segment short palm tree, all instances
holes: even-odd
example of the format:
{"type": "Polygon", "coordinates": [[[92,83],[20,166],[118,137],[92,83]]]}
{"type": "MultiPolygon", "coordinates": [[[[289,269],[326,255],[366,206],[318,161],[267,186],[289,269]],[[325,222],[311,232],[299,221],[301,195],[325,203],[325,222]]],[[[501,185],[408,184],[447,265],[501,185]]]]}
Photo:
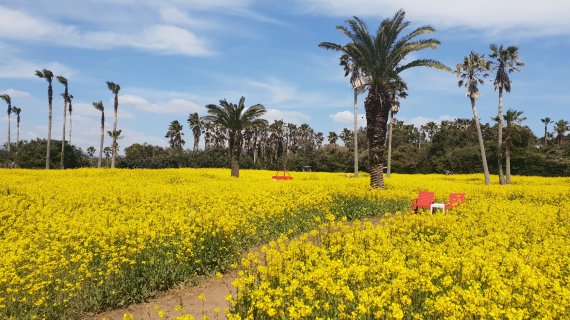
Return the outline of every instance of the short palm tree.
{"type": "Polygon", "coordinates": [[[102,101],[98,101],[100,102],[93,102],[93,105],[95,109],[101,111],[101,127],[100,144],[98,162],[98,168],[101,168],[102,162],[102,157],[104,141],[105,125],[104,105],[103,105],[102,101]]]}
{"type": "Polygon", "coordinates": [[[19,135],[20,127],[21,115],[20,117],[21,112],[21,108],[19,107],[13,106],[12,108],[12,112],[16,114],[17,120],[16,118],[17,124],[17,137],[16,146],[20,145],[19,144],[19,135]]]}
{"type": "Polygon", "coordinates": [[[200,138],[202,132],[203,126],[199,116],[197,112],[190,114],[188,119],[187,121],[191,130],[192,130],[194,142],[193,149],[193,151],[198,151],[200,138]]]}
{"type": "Polygon", "coordinates": [[[177,150],[182,150],[183,146],[185,142],[183,138],[184,133],[183,132],[183,126],[177,120],[173,120],[170,124],[167,132],[165,136],[165,138],[169,138],[169,143],[171,148],[177,150]]]}
{"type": "Polygon", "coordinates": [[[461,63],[456,66],[456,74],[462,80],[459,80],[458,85],[460,87],[464,85],[467,89],[466,96],[470,99],[473,116],[477,131],[479,140],[479,144],[481,155],[485,178],[485,184],[487,185],[491,184],[485,151],[484,143],[479,120],[476,107],[476,101],[479,96],[478,84],[479,85],[484,83],[484,78],[488,76],[488,72],[491,67],[491,63],[485,59],[483,55],[471,52],[469,56],[465,57],[463,63],[461,63]]]}
{"type": "Polygon", "coordinates": [[[511,81],[508,74],[521,69],[518,68],[524,66],[524,63],[519,61],[518,47],[512,46],[505,48],[502,45],[498,47],[494,44],[490,44],[491,54],[488,56],[493,59],[492,64],[493,68],[496,70],[496,74],[494,82],[495,88],[499,90],[498,116],[498,144],[497,148],[499,177],[500,184],[504,184],[502,157],[502,133],[503,125],[502,121],[503,117],[503,89],[509,94],[511,90],[511,81]]]}
{"type": "Polygon", "coordinates": [[[445,70],[450,70],[449,68],[437,61],[430,59],[418,59],[410,60],[411,54],[429,48],[434,49],[441,43],[435,39],[416,39],[420,36],[433,33],[435,29],[430,26],[422,26],[407,34],[401,34],[411,23],[405,20],[405,14],[404,10],[399,10],[393,17],[383,20],[375,34],[370,34],[365,23],[357,17],[346,21],[348,26],[337,26],[338,30],[348,37],[350,42],[344,45],[327,42],[320,43],[319,47],[339,52],[346,56],[363,78],[369,94],[364,102],[367,122],[367,134],[369,143],[370,179],[370,186],[377,188],[384,188],[383,174],[382,170],[387,132],[387,124],[393,98],[397,94],[397,90],[405,85],[401,75],[403,71],[416,67],[422,66],[445,70]]]}
{"type": "Polygon", "coordinates": [[[92,168],[93,164],[92,162],[96,151],[95,147],[91,146],[89,146],[86,150],[87,154],[90,159],[90,165],[92,168]]]}
{"type": "Polygon", "coordinates": [[[562,141],[564,138],[565,133],[570,130],[569,122],[565,120],[561,119],[555,123],[555,127],[554,129],[557,134],[558,147],[562,145],[562,141]]]}
{"type": "Polygon", "coordinates": [[[60,165],[61,169],[64,169],[64,154],[66,130],[66,123],[67,121],[66,116],[67,112],[68,94],[68,81],[65,77],[61,76],[56,76],[57,81],[63,85],[64,85],[64,93],[61,94],[63,98],[64,103],[63,110],[63,121],[62,142],[60,160],[60,165]]]}
{"type": "MultiPolygon", "coordinates": [[[[113,133],[117,133],[117,118],[119,102],[118,100],[118,96],[120,89],[120,85],[117,84],[113,82],[107,81],[106,84],[107,84],[108,88],[114,95],[114,118],[113,133]]],[[[113,140],[112,142],[113,150],[111,162],[111,168],[115,168],[116,160],[116,148],[113,146],[117,145],[116,139],[119,137],[114,134],[112,136],[113,140]]]]}
{"type": "Polygon", "coordinates": [[[68,94],[67,98],[69,115],[70,126],[69,127],[69,143],[71,146],[72,142],[72,112],[73,110],[72,105],[73,95],[69,94],[68,94]]]}
{"type": "Polygon", "coordinates": [[[266,120],[260,118],[266,111],[265,107],[260,104],[256,104],[245,109],[245,97],[242,96],[238,104],[229,103],[224,99],[219,101],[219,105],[210,104],[205,106],[209,115],[201,118],[206,122],[223,127],[228,130],[229,138],[229,148],[231,167],[231,176],[235,177],[239,177],[239,162],[243,139],[242,136],[245,129],[253,127],[263,123],[267,124],[266,120]]]}
{"type": "Polygon", "coordinates": [[[10,152],[11,142],[10,137],[11,129],[10,125],[11,121],[11,116],[12,110],[11,99],[10,95],[6,94],[2,94],[1,96],[0,94],[0,98],[6,102],[8,106],[7,110],[8,120],[8,134],[7,136],[8,140],[7,147],[7,151],[10,152]]]}
{"type": "Polygon", "coordinates": [[[336,143],[338,139],[338,134],[335,132],[331,131],[330,133],[329,131],[328,138],[329,144],[337,145],[336,144],[336,143]]]}
{"type": "Polygon", "coordinates": [[[526,117],[522,117],[523,111],[518,111],[509,109],[504,116],[505,123],[506,123],[505,145],[506,153],[505,151],[506,169],[506,184],[510,184],[511,180],[511,167],[510,162],[511,156],[512,138],[514,131],[520,130],[520,126],[526,119],[526,117]]]}
{"type": "Polygon", "coordinates": [[[544,141],[543,141],[545,149],[547,147],[547,143],[548,139],[547,140],[548,134],[548,125],[554,123],[549,117],[544,117],[546,118],[541,119],[541,122],[545,125],[544,134],[544,141]]]}
{"type": "Polygon", "coordinates": [[[110,165],[109,164],[109,160],[111,156],[112,152],[112,150],[110,146],[105,146],[103,149],[103,153],[105,154],[106,166],[110,165]]]}
{"type": "Polygon", "coordinates": [[[123,137],[121,136],[122,130],[118,129],[120,130],[108,131],[107,132],[107,133],[111,138],[113,142],[111,146],[112,152],[111,164],[111,168],[114,168],[116,156],[118,152],[119,148],[119,146],[117,140],[123,137]]]}
{"type": "Polygon", "coordinates": [[[35,75],[46,80],[48,83],[48,102],[49,106],[48,121],[48,134],[47,141],[46,162],[46,169],[50,169],[50,148],[51,142],[52,120],[52,107],[53,91],[52,87],[53,73],[47,69],[40,70],[42,71],[36,70],[35,75]]]}

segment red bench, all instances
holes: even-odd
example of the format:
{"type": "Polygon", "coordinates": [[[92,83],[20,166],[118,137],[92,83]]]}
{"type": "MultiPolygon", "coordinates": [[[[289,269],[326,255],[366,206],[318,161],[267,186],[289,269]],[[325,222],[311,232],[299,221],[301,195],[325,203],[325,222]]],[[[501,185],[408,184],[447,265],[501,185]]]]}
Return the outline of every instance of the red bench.
{"type": "Polygon", "coordinates": [[[277,171],[275,176],[272,176],[272,180],[292,180],[293,178],[288,171],[284,170],[280,170],[278,171],[277,171]]]}
{"type": "Polygon", "coordinates": [[[449,200],[446,204],[445,202],[445,207],[446,211],[455,208],[465,202],[465,194],[463,193],[451,193],[449,196],[449,200]]]}
{"type": "Polygon", "coordinates": [[[420,191],[418,195],[418,198],[412,200],[412,210],[416,213],[418,212],[418,208],[423,208],[429,210],[431,205],[435,202],[434,192],[424,191],[420,191]]]}

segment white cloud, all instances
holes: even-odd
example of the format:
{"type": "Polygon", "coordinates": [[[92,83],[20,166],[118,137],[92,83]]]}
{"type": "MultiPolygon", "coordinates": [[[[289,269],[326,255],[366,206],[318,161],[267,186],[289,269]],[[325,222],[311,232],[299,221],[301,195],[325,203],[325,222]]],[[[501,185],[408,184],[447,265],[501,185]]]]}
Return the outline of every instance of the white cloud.
{"type": "Polygon", "coordinates": [[[30,93],[24,91],[20,91],[15,89],[8,89],[1,92],[0,93],[1,94],[9,94],[12,99],[17,98],[29,98],[31,97],[30,93]]]}
{"type": "Polygon", "coordinates": [[[570,34],[570,2],[564,0],[532,1],[505,0],[501,1],[488,0],[474,1],[431,0],[428,5],[423,0],[402,0],[398,1],[388,0],[306,0],[300,1],[296,1],[303,10],[318,14],[324,14],[344,17],[352,15],[374,17],[386,17],[394,13],[402,7],[406,10],[411,21],[426,23],[439,27],[450,28],[459,27],[487,29],[492,34],[510,29],[518,32],[520,36],[570,34]]]}
{"type": "MultiPolygon", "coordinates": [[[[335,122],[348,125],[352,125],[353,127],[354,119],[354,112],[346,111],[341,111],[343,112],[338,112],[334,114],[329,115],[330,118],[335,122]]],[[[366,126],[366,119],[364,114],[357,114],[357,122],[359,127],[363,127],[366,126]]]]}
{"type": "Polygon", "coordinates": [[[180,98],[175,98],[165,101],[159,101],[154,103],[148,102],[145,98],[138,96],[127,94],[119,96],[119,103],[122,105],[130,105],[147,112],[156,113],[177,113],[186,114],[194,112],[203,113],[205,107],[189,100],[180,98]]]}
{"type": "Polygon", "coordinates": [[[262,117],[270,122],[270,123],[276,120],[282,120],[288,123],[299,124],[306,123],[311,117],[301,112],[295,111],[285,111],[277,109],[267,109],[267,113],[262,117]]]}

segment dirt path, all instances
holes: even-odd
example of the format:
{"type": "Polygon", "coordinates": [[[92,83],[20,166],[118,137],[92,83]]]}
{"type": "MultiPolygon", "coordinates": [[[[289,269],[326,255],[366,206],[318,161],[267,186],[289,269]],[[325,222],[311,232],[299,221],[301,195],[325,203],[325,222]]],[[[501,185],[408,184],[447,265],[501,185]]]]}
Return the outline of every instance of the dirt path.
{"type": "Polygon", "coordinates": [[[210,319],[226,319],[224,309],[229,307],[229,303],[225,299],[227,295],[235,293],[235,290],[231,284],[237,275],[237,271],[233,271],[218,278],[214,276],[208,277],[203,277],[197,280],[197,284],[182,285],[177,288],[168,291],[153,299],[146,303],[137,304],[121,309],[117,309],[91,316],[84,317],[83,320],[97,320],[106,319],[113,320],[117,319],[122,320],[126,313],[132,314],[134,320],[166,319],[173,318],[182,315],[191,314],[197,319],[201,319],[204,314],[210,319]],[[199,296],[203,294],[206,300],[200,300],[199,296]],[[178,311],[177,306],[183,306],[182,310],[178,311]],[[161,318],[159,311],[165,312],[161,318]],[[220,309],[219,313],[215,312],[216,307],[220,309]]]}
{"type": "MultiPolygon", "coordinates": [[[[146,303],[135,304],[123,309],[117,309],[95,315],[85,317],[81,320],[100,320],[104,319],[113,320],[123,320],[124,315],[128,313],[132,314],[134,320],[154,320],[174,318],[181,315],[191,314],[197,319],[201,319],[204,314],[209,319],[227,319],[225,315],[225,309],[229,308],[229,304],[225,297],[230,294],[235,294],[235,288],[231,285],[237,275],[237,271],[233,271],[225,274],[220,278],[213,276],[199,278],[194,285],[190,284],[180,286],[163,293],[159,296],[146,303]],[[202,294],[206,297],[204,301],[200,300],[198,296],[202,294]],[[183,310],[177,312],[176,308],[183,305],[183,310]],[[165,311],[161,318],[159,311],[165,311]],[[219,307],[219,313],[214,310],[219,307]]],[[[385,218],[376,217],[364,219],[376,225],[380,224],[385,218]]],[[[248,252],[260,252],[262,246],[258,246],[248,252]]]]}

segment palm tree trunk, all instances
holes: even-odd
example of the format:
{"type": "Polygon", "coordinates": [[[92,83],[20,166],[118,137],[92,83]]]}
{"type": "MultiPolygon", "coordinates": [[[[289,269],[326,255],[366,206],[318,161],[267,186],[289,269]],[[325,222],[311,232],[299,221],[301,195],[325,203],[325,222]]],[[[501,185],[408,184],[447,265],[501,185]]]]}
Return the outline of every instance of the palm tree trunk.
{"type": "MultiPolygon", "coordinates": [[[[104,122],[102,122],[101,129],[101,134],[100,145],[98,163],[98,168],[101,168],[102,164],[103,147],[104,143],[104,122]]],[[[104,117],[103,115],[102,117],[104,117]]]]}
{"type": "Polygon", "coordinates": [[[46,169],[50,169],[50,149],[51,143],[52,121],[52,102],[53,92],[52,87],[50,82],[48,89],[48,100],[49,104],[48,121],[48,136],[47,141],[46,162],[46,169]]]}
{"type": "Polygon", "coordinates": [[[18,118],[17,123],[17,146],[16,146],[18,150],[19,140],[19,136],[20,122],[18,118]]]}
{"type": "Polygon", "coordinates": [[[503,174],[502,159],[503,161],[502,150],[502,145],[503,123],[503,89],[501,86],[499,89],[499,94],[498,117],[498,132],[497,151],[498,171],[500,185],[505,183],[503,174]]]}
{"type": "Polygon", "coordinates": [[[72,139],[71,141],[72,135],[72,112],[70,109],[69,113],[70,117],[69,121],[70,120],[69,137],[69,142],[70,146],[72,143],[72,139]]]}
{"type": "Polygon", "coordinates": [[[384,189],[383,170],[383,161],[385,146],[387,123],[389,112],[389,103],[385,102],[390,100],[388,99],[384,99],[377,91],[375,92],[371,90],[365,102],[365,107],[367,122],[367,134],[369,142],[370,180],[371,187],[384,189]]]}
{"type": "Polygon", "coordinates": [[[547,145],[547,126],[545,123],[544,138],[544,146],[546,149],[547,145]]]}
{"type": "Polygon", "coordinates": [[[60,160],[60,168],[63,169],[64,169],[64,160],[65,142],[66,130],[66,126],[67,102],[65,96],[64,98],[63,118],[63,125],[62,142],[60,160]]]}
{"type": "Polygon", "coordinates": [[[388,151],[387,168],[387,172],[386,177],[391,177],[391,163],[392,143],[392,136],[393,124],[393,120],[394,118],[393,113],[391,113],[390,118],[389,126],[388,139],[388,151]]]}
{"type": "Polygon", "coordinates": [[[357,100],[357,91],[358,90],[354,89],[354,131],[353,135],[354,141],[354,177],[358,179],[358,132],[357,113],[358,109],[357,100]]]}
{"type": "Polygon", "coordinates": [[[10,152],[11,144],[10,132],[11,130],[11,113],[8,113],[8,140],[7,151],[10,152]]]}
{"type": "Polygon", "coordinates": [[[510,161],[511,155],[510,144],[508,143],[506,143],[506,184],[510,184],[511,182],[511,170],[510,161]]]}
{"type": "MultiPolygon", "coordinates": [[[[117,148],[116,149],[117,142],[116,144],[117,136],[113,134],[112,155],[111,164],[111,168],[115,168],[117,148]]],[[[113,132],[116,133],[117,129],[117,123],[118,103],[118,94],[115,94],[114,109],[114,121],[113,132]]]]}
{"type": "Polygon", "coordinates": [[[194,142],[193,151],[198,151],[199,145],[199,139],[201,137],[195,134],[194,135],[194,142]]]}
{"type": "Polygon", "coordinates": [[[485,183],[486,185],[490,185],[490,177],[487,163],[485,150],[483,138],[480,125],[474,98],[470,98],[471,102],[471,105],[476,126],[478,134],[479,143],[483,166],[485,178],[485,183]]]}

